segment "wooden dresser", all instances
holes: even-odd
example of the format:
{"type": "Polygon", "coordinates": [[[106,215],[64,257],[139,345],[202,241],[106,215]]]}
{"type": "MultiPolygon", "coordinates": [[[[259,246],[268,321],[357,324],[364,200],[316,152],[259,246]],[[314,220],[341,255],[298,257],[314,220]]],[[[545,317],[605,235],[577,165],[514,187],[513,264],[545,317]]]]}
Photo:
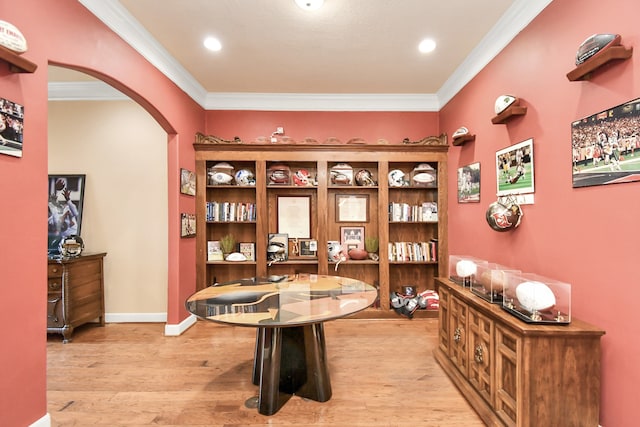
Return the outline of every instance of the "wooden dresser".
{"type": "Polygon", "coordinates": [[[74,328],[91,321],[97,320],[100,324],[104,326],[104,294],[103,259],[107,253],[86,254],[76,258],[58,259],[48,259],[48,266],[47,329],[47,333],[59,333],[63,335],[63,343],[70,342],[74,328]]]}
{"type": "Polygon", "coordinates": [[[439,344],[434,352],[435,358],[486,424],[500,426],[599,426],[600,386],[600,339],[604,331],[574,318],[569,325],[549,325],[529,324],[509,314],[498,305],[487,302],[448,279],[436,278],[436,284],[440,299],[439,326],[439,344]]]}

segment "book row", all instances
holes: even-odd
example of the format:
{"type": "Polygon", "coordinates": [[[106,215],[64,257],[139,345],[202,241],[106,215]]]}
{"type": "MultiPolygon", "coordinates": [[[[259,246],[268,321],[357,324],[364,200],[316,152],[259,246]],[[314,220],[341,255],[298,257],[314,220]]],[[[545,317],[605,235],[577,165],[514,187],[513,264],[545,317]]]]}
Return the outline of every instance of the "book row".
{"type": "Polygon", "coordinates": [[[393,202],[389,204],[389,222],[434,222],[438,220],[438,213],[437,202],[424,202],[418,205],[411,205],[407,203],[401,203],[393,202]]]}
{"type": "Polygon", "coordinates": [[[215,222],[249,222],[256,221],[256,210],[255,203],[247,203],[221,202],[214,201],[210,202],[206,202],[206,221],[215,222]]]}
{"type": "Polygon", "coordinates": [[[427,242],[390,242],[388,246],[388,260],[394,262],[405,262],[409,261],[418,262],[437,262],[437,239],[432,239],[427,242]]]}

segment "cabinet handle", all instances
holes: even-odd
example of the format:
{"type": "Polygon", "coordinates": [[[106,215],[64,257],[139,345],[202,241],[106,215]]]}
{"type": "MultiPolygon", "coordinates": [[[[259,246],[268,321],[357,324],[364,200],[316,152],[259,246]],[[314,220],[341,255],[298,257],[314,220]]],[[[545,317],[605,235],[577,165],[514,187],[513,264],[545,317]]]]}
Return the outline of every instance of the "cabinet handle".
{"type": "Polygon", "coordinates": [[[474,359],[476,363],[480,364],[484,362],[483,355],[484,351],[482,345],[477,345],[475,348],[474,355],[474,359]]]}
{"type": "Polygon", "coordinates": [[[461,338],[461,330],[458,326],[454,331],[453,337],[456,344],[460,342],[461,338]]]}

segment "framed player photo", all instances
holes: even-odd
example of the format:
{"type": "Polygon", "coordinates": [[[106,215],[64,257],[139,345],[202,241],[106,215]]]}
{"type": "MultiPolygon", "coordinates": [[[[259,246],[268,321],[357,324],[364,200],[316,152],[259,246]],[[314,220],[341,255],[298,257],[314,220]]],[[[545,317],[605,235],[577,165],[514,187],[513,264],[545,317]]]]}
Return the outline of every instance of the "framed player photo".
{"type": "Polygon", "coordinates": [[[86,175],[82,174],[74,174],[70,175],[48,175],[48,256],[59,256],[59,244],[64,238],[75,235],[80,236],[83,214],[83,206],[86,175]]]}
{"type": "Polygon", "coordinates": [[[640,180],[640,112],[640,97],[628,102],[591,115],[575,121],[571,125],[572,161],[572,183],[574,188],[621,183],[632,182],[640,180]]]}
{"type": "Polygon", "coordinates": [[[521,142],[500,150],[496,152],[497,195],[502,196],[518,194],[526,194],[534,192],[534,160],[533,137],[521,142]]]}
{"type": "Polygon", "coordinates": [[[474,163],[458,168],[457,175],[457,185],[458,203],[480,203],[480,162],[474,163]]]}

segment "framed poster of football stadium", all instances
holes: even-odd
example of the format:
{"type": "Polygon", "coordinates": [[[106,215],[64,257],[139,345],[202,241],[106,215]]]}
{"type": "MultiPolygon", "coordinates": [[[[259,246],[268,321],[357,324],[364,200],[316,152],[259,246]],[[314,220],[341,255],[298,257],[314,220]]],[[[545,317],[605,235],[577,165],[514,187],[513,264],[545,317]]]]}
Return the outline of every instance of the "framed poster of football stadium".
{"type": "Polygon", "coordinates": [[[640,181],[640,97],[625,103],[599,112],[575,121],[571,125],[572,161],[572,182],[574,188],[640,181]]]}
{"type": "Polygon", "coordinates": [[[533,138],[531,138],[500,150],[496,152],[497,196],[503,196],[517,194],[526,194],[534,192],[534,161],[533,138]]]}

